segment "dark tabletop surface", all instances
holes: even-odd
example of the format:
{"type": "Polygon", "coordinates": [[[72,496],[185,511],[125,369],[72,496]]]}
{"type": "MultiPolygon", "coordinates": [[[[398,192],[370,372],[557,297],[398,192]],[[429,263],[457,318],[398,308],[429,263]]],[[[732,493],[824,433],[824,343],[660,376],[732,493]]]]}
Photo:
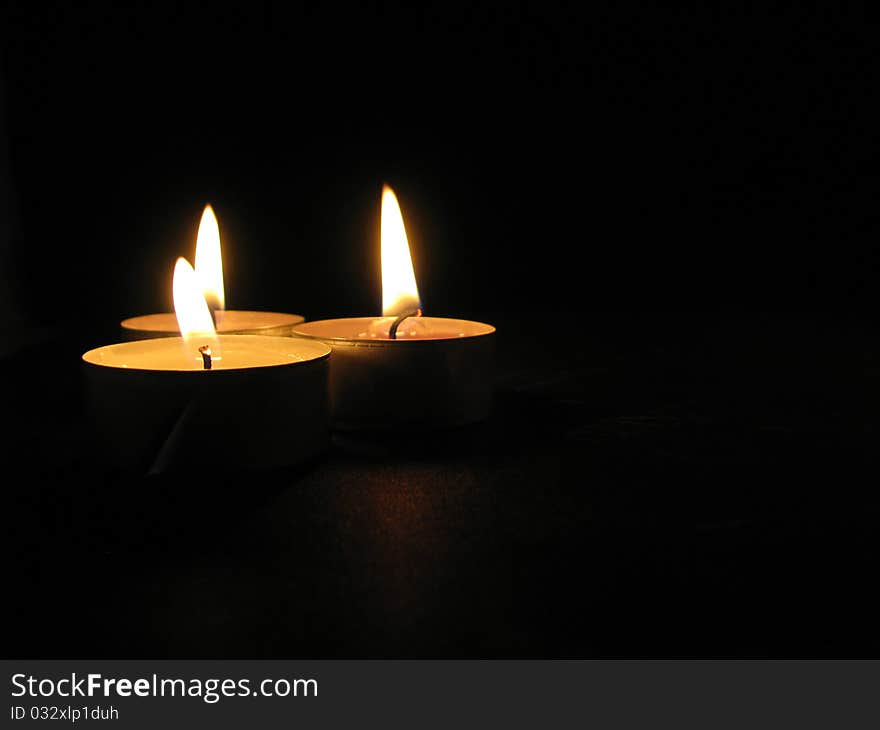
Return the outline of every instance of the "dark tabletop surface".
{"type": "Polygon", "coordinates": [[[140,476],[109,471],[90,454],[78,357],[91,338],[62,328],[0,361],[5,391],[4,489],[7,506],[7,653],[22,657],[732,657],[875,657],[880,649],[877,626],[878,410],[880,403],[880,334],[875,323],[814,315],[597,314],[498,317],[498,375],[494,414],[486,424],[449,433],[384,439],[337,435],[327,456],[298,469],[230,473],[220,464],[207,464],[203,475],[140,476]]]}

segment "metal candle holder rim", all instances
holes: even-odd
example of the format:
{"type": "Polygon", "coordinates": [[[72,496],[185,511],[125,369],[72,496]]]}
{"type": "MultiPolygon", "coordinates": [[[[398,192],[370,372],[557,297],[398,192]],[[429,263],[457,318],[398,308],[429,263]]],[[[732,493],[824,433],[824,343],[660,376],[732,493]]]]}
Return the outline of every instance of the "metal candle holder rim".
{"type": "MultiPolygon", "coordinates": [[[[271,323],[239,330],[218,330],[217,334],[257,334],[264,330],[273,330],[283,326],[296,326],[305,322],[305,317],[299,314],[257,310],[224,310],[240,312],[248,314],[265,314],[285,316],[298,320],[289,324],[282,325],[271,323]]],[[[161,329],[148,330],[136,328],[130,324],[136,320],[158,316],[175,316],[173,312],[156,312],[145,315],[138,315],[126,318],[120,322],[121,328],[128,331],[137,332],[162,333],[171,332],[178,333],[172,329],[167,330],[161,329]]]]}

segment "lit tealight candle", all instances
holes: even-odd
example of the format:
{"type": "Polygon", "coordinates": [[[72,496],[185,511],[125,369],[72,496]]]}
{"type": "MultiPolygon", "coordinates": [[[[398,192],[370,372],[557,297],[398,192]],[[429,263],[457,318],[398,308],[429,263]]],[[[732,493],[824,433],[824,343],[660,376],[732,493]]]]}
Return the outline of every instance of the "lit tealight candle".
{"type": "Polygon", "coordinates": [[[382,197],[381,222],[381,250],[383,317],[346,318],[303,323],[294,328],[293,335],[319,340],[330,345],[334,351],[330,366],[330,399],[332,425],[341,430],[364,429],[437,428],[463,425],[483,420],[490,414],[493,385],[494,344],[495,328],[491,325],[464,320],[423,316],[403,219],[397,199],[390,187],[385,186],[382,197]]]}
{"type": "MultiPolygon", "coordinates": [[[[219,334],[231,334],[288,335],[293,326],[305,320],[301,315],[261,311],[225,310],[225,292],[219,229],[217,219],[211,206],[207,205],[203,212],[198,231],[195,258],[195,272],[219,334]]],[[[125,339],[139,339],[177,336],[178,326],[174,313],[159,313],[128,318],[120,323],[125,339]]]]}
{"type": "Polygon", "coordinates": [[[102,453],[112,465],[154,471],[214,463],[242,467],[290,465],[301,462],[319,453],[327,443],[327,382],[330,348],[321,343],[279,336],[217,334],[193,269],[183,258],[175,266],[174,300],[181,336],[121,343],[93,349],[83,355],[91,408],[102,453]]]}

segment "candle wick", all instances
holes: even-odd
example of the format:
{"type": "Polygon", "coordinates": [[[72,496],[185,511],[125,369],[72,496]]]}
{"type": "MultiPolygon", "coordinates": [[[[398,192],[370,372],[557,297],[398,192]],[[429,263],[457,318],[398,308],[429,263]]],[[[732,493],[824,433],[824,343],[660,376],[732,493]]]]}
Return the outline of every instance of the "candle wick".
{"type": "Polygon", "coordinates": [[[199,352],[202,356],[203,360],[203,368],[206,370],[210,370],[212,367],[212,352],[210,346],[206,345],[199,348],[199,352]]]}
{"type": "Polygon", "coordinates": [[[411,317],[418,317],[422,315],[420,307],[412,310],[405,312],[398,316],[392,324],[389,330],[389,335],[390,339],[397,340],[397,332],[399,327],[403,321],[411,317]]]}

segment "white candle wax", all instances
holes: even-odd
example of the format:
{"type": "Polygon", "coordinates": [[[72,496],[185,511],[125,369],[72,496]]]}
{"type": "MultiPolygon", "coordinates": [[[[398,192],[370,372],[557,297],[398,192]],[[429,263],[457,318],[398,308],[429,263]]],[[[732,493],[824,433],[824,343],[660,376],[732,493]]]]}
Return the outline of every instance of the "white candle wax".
{"type": "Polygon", "coordinates": [[[491,325],[465,320],[434,317],[411,317],[406,319],[399,325],[396,339],[390,339],[389,332],[396,317],[362,317],[325,320],[305,323],[294,328],[294,334],[305,334],[327,340],[355,340],[389,342],[399,342],[417,340],[435,340],[456,339],[489,335],[496,331],[491,325]]]}
{"type": "Polygon", "coordinates": [[[135,341],[106,346],[90,350],[83,355],[84,361],[92,365],[124,369],[173,372],[204,371],[203,359],[198,350],[203,343],[211,346],[214,351],[212,371],[285,366],[325,357],[329,354],[328,348],[293,338],[244,335],[194,335],[186,338],[173,338],[135,341]]]}

